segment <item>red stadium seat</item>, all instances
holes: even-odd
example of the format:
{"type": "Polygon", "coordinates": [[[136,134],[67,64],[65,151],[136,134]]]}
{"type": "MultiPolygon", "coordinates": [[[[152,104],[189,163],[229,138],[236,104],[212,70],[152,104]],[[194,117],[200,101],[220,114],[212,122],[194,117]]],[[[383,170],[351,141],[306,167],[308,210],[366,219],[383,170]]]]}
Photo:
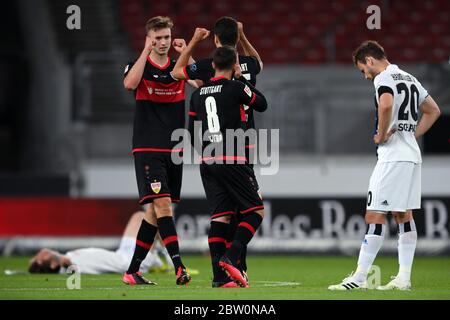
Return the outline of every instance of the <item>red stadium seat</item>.
{"type": "MultiPolygon", "coordinates": [[[[210,2],[205,0],[200,0],[183,3],[177,0],[169,0],[158,2],[146,0],[119,0],[120,20],[126,32],[132,48],[139,52],[142,46],[143,25],[148,17],[161,14],[172,16],[175,22],[174,35],[189,39],[197,26],[211,28],[219,16],[229,15],[243,21],[247,36],[255,46],[266,63],[316,63],[327,62],[326,50],[322,47],[326,35],[331,31],[335,42],[336,62],[349,63],[351,59],[351,51],[364,39],[376,39],[385,47],[393,61],[404,62],[422,61],[437,62],[448,58],[450,35],[450,1],[446,0],[425,1],[419,0],[399,0],[386,2],[375,0],[370,3],[382,6],[382,23],[381,30],[367,30],[366,25],[367,15],[363,4],[359,4],[353,0],[338,0],[331,2],[327,0],[307,1],[284,0],[274,1],[245,1],[235,0],[210,2]]],[[[211,42],[201,46],[195,55],[210,54],[213,46],[211,42]]]]}

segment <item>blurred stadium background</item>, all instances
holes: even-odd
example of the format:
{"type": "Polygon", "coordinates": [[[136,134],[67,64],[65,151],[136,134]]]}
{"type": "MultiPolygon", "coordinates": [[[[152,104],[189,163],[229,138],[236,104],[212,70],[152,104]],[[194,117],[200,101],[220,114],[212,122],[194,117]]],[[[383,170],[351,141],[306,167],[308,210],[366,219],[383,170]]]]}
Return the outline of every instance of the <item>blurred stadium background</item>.
{"type": "MultiPolygon", "coordinates": [[[[259,128],[280,128],[280,171],[273,176],[259,176],[268,216],[250,249],[254,252],[294,253],[354,254],[358,251],[365,228],[363,215],[368,181],[376,159],[372,138],[374,114],[372,82],[365,81],[352,64],[351,52],[364,39],[376,39],[385,47],[390,61],[399,65],[419,78],[441,107],[442,115],[435,127],[420,142],[424,154],[423,177],[423,208],[416,217],[419,233],[417,255],[448,255],[450,251],[449,225],[450,191],[450,6],[449,0],[307,1],[281,0],[276,1],[96,0],[5,1],[0,12],[1,36],[0,61],[0,250],[4,255],[28,254],[44,246],[64,251],[85,246],[116,247],[123,228],[130,215],[138,209],[134,168],[130,150],[134,102],[131,94],[123,89],[122,80],[125,64],[136,57],[143,47],[145,20],[154,15],[168,15],[175,21],[173,36],[189,40],[196,26],[211,28],[219,16],[230,15],[243,22],[245,34],[260,53],[265,66],[258,79],[258,87],[268,96],[269,110],[256,119],[259,128]],[[368,30],[366,9],[371,3],[381,6],[381,30],[368,30]],[[74,3],[81,8],[81,30],[68,30],[66,8],[74,3]]],[[[196,165],[185,165],[181,203],[176,208],[177,225],[183,252],[205,252],[207,248],[206,236],[209,220],[204,193],[196,165]]],[[[387,240],[381,252],[396,253],[396,225],[391,221],[387,240]]],[[[208,57],[214,48],[212,40],[203,42],[194,58],[208,57]]]]}

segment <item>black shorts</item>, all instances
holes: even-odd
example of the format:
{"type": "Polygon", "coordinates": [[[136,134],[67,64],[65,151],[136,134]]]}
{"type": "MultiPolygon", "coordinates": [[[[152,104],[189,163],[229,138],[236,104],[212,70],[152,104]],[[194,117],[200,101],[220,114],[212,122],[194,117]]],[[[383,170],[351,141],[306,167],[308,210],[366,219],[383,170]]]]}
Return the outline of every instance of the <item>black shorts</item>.
{"type": "Polygon", "coordinates": [[[236,214],[236,207],[239,213],[244,214],[263,209],[263,203],[258,193],[258,185],[251,168],[245,164],[203,164],[200,165],[200,171],[203,184],[210,209],[211,219],[217,218],[221,216],[236,214]]]}
{"type": "Polygon", "coordinates": [[[254,170],[254,165],[249,163],[244,164],[247,165],[250,169],[250,173],[254,183],[257,190],[259,191],[260,187],[259,189],[259,184],[258,184],[254,170]]]}
{"type": "Polygon", "coordinates": [[[153,152],[136,152],[134,154],[136,175],[139,194],[139,203],[144,204],[153,202],[154,199],[164,197],[170,197],[173,202],[179,202],[182,180],[182,176],[183,164],[176,165],[171,161],[171,153],[153,152]]]}

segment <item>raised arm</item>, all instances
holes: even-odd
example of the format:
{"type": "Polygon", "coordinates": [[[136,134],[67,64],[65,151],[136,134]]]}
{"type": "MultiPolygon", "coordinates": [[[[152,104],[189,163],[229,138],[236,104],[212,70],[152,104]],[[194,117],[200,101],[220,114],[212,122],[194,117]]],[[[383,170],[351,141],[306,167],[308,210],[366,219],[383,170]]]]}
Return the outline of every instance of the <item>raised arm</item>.
{"type": "Polygon", "coordinates": [[[422,116],[416,128],[415,137],[418,138],[425,134],[432,126],[439,117],[441,112],[438,106],[434,100],[431,96],[427,96],[420,106],[420,109],[422,113],[422,116]]]}
{"type": "MultiPolygon", "coordinates": [[[[187,46],[185,40],[181,38],[175,38],[172,44],[174,49],[175,49],[180,55],[187,46]]],[[[188,64],[192,64],[196,62],[195,61],[192,56],[189,58],[188,64]]]]}
{"type": "MultiPolygon", "coordinates": [[[[172,44],[174,48],[177,52],[181,54],[186,48],[187,46],[185,40],[180,38],[176,38],[178,39],[174,39],[173,44],[172,44]]],[[[188,84],[195,88],[197,88],[201,85],[195,80],[187,80],[188,84]]],[[[188,64],[193,64],[196,62],[195,61],[192,56],[189,59],[188,64]]]]}
{"type": "Polygon", "coordinates": [[[205,39],[209,36],[209,31],[203,28],[196,28],[196,29],[192,38],[188,45],[182,51],[172,72],[172,77],[179,80],[186,79],[184,72],[184,68],[188,65],[193,52],[198,43],[205,39]]]}
{"type": "Polygon", "coordinates": [[[238,28],[240,43],[245,55],[254,57],[258,60],[260,67],[261,71],[263,68],[263,63],[257,51],[252,45],[246,37],[243,28],[243,24],[242,22],[238,22],[238,28]]]}
{"type": "Polygon", "coordinates": [[[126,71],[127,73],[125,77],[123,82],[125,89],[130,90],[135,90],[138,86],[142,78],[144,71],[146,63],[147,58],[152,50],[153,46],[151,42],[152,40],[148,37],[146,37],[145,46],[141,54],[138,59],[134,64],[131,69],[126,71]]]}

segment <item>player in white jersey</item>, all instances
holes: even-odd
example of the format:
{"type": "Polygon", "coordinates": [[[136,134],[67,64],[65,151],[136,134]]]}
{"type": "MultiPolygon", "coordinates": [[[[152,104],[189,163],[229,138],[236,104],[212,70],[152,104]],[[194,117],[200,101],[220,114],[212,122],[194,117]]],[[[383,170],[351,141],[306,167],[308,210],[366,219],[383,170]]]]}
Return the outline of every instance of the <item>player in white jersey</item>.
{"type": "MultiPolygon", "coordinates": [[[[108,250],[101,248],[84,248],[71,251],[64,254],[48,249],[42,249],[30,260],[29,269],[30,273],[64,273],[67,268],[72,265],[76,265],[81,274],[124,273],[128,267],[129,262],[133,254],[138,230],[145,213],[140,211],[133,214],[129,220],[125,229],[118,249],[114,251],[108,250]]],[[[152,249],[140,266],[140,272],[148,272],[150,268],[160,268],[164,266],[155,249],[152,249]]],[[[166,263],[170,263],[170,258],[166,258],[166,263]]]]}
{"type": "Polygon", "coordinates": [[[415,77],[400,69],[396,65],[390,64],[382,47],[376,41],[365,41],[354,52],[353,59],[357,68],[364,74],[365,78],[373,81],[375,89],[375,99],[377,111],[376,122],[376,131],[373,139],[377,147],[378,160],[370,179],[365,219],[367,226],[367,231],[360,250],[357,270],[339,284],[329,286],[329,290],[347,290],[367,288],[367,275],[382,244],[384,237],[386,225],[386,213],[392,213],[399,227],[398,251],[399,265],[399,272],[387,285],[376,288],[380,290],[388,290],[392,289],[407,290],[411,289],[411,273],[413,260],[417,239],[417,233],[411,210],[420,208],[421,202],[421,152],[416,140],[429,130],[440,115],[439,107],[421,84],[415,77]],[[419,113],[422,114],[419,121],[419,113]]]}

